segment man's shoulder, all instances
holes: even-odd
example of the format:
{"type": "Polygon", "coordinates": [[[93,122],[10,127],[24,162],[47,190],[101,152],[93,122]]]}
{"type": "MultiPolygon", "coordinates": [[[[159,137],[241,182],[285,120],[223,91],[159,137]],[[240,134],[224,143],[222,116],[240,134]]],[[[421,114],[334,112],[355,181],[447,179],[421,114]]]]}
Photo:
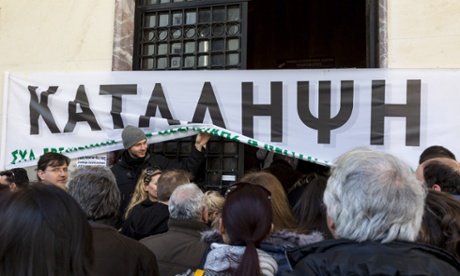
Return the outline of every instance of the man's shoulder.
{"type": "Polygon", "coordinates": [[[98,248],[102,248],[105,245],[109,245],[125,253],[132,253],[136,255],[143,255],[152,256],[151,251],[147,249],[144,245],[133,239],[125,236],[120,233],[114,228],[109,226],[98,224],[91,224],[92,228],[93,236],[94,237],[93,241],[98,248]]]}
{"type": "Polygon", "coordinates": [[[122,157],[119,157],[115,163],[115,164],[112,165],[110,169],[115,173],[118,170],[123,169],[127,167],[126,163],[122,157]]]}
{"type": "Polygon", "coordinates": [[[170,160],[169,159],[161,154],[159,154],[152,152],[148,152],[146,158],[145,156],[145,160],[151,165],[160,162],[160,163],[166,160],[170,160]]]}
{"type": "Polygon", "coordinates": [[[175,240],[174,235],[172,235],[168,231],[163,233],[151,235],[142,239],[138,241],[144,246],[145,246],[154,252],[156,251],[154,250],[161,250],[162,246],[159,245],[164,245],[168,243],[169,240],[175,240]]]}
{"type": "Polygon", "coordinates": [[[433,250],[438,251],[442,250],[429,245],[415,242],[401,241],[395,241],[387,243],[383,243],[376,241],[367,241],[359,242],[346,239],[337,239],[335,240],[326,240],[310,244],[304,247],[295,249],[294,251],[304,252],[304,255],[317,253],[338,252],[348,252],[351,250],[358,254],[362,252],[364,255],[375,254],[390,254],[411,248],[414,252],[421,251],[427,252],[427,254],[433,253],[433,250]]]}
{"type": "Polygon", "coordinates": [[[292,263],[301,271],[332,271],[336,270],[346,274],[351,271],[360,275],[361,268],[367,271],[375,271],[381,267],[381,263],[386,263],[388,266],[388,273],[400,272],[414,274],[430,271],[437,268],[456,270],[460,269],[460,262],[446,251],[428,245],[412,242],[406,242],[396,241],[388,243],[383,243],[371,241],[357,242],[343,239],[318,242],[289,252],[289,257],[292,263]]]}
{"type": "Polygon", "coordinates": [[[148,237],[141,239],[140,242],[150,248],[154,245],[161,244],[165,243],[172,244],[180,243],[186,241],[195,241],[201,243],[201,237],[199,233],[203,231],[209,230],[209,227],[205,224],[201,222],[197,221],[185,220],[181,221],[168,219],[168,223],[169,227],[168,231],[163,233],[152,235],[148,237]]]}

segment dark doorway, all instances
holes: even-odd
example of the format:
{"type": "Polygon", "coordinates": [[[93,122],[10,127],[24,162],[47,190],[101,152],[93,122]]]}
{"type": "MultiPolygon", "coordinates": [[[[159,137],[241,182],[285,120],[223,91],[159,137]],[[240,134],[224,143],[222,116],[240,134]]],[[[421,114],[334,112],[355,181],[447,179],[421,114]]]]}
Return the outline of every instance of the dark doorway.
{"type": "Polygon", "coordinates": [[[278,1],[255,0],[249,2],[248,27],[247,69],[291,69],[314,68],[366,68],[366,19],[367,9],[365,0],[300,0],[278,1]]]}

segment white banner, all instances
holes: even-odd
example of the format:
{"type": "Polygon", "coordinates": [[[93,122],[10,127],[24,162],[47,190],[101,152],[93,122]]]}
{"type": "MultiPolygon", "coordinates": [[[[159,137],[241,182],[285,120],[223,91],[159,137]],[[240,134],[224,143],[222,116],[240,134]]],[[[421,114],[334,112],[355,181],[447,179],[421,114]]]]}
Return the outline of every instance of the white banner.
{"type": "Polygon", "coordinates": [[[42,154],[49,151],[60,152],[72,158],[101,153],[122,148],[120,136],[123,128],[129,124],[141,127],[148,135],[151,143],[193,135],[201,130],[252,145],[323,164],[331,164],[341,154],[355,147],[364,146],[391,153],[404,159],[415,169],[421,151],[431,145],[443,145],[456,153],[460,152],[457,140],[459,136],[460,94],[460,70],[419,70],[349,69],[344,70],[277,70],[255,71],[142,71],[124,72],[7,74],[4,95],[5,101],[2,144],[1,167],[7,168],[34,165],[42,154]]]}

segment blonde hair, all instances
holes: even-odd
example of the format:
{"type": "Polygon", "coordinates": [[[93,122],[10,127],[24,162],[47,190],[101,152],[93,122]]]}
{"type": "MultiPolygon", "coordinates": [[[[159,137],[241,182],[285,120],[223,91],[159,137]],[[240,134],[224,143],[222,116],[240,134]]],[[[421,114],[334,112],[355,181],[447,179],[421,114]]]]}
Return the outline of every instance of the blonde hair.
{"type": "Polygon", "coordinates": [[[155,176],[160,174],[163,172],[159,169],[153,169],[150,167],[146,167],[148,168],[143,169],[140,175],[136,184],[134,192],[129,204],[125,211],[124,218],[127,219],[130,213],[134,207],[147,199],[148,199],[148,194],[145,190],[144,188],[148,185],[154,175],[155,176]],[[150,170],[154,170],[149,174],[146,172],[150,170]]]}
{"type": "Polygon", "coordinates": [[[285,229],[290,230],[297,231],[297,222],[292,212],[288,201],[287,196],[283,187],[279,180],[272,174],[267,172],[257,171],[252,171],[243,176],[243,177],[240,181],[254,184],[259,185],[267,189],[271,193],[273,213],[273,222],[275,230],[281,230],[285,229]]]}
{"type": "Polygon", "coordinates": [[[205,196],[208,213],[208,221],[212,223],[210,225],[213,229],[217,229],[219,220],[221,216],[222,209],[225,199],[218,191],[212,190],[210,190],[205,192],[205,196]]]}

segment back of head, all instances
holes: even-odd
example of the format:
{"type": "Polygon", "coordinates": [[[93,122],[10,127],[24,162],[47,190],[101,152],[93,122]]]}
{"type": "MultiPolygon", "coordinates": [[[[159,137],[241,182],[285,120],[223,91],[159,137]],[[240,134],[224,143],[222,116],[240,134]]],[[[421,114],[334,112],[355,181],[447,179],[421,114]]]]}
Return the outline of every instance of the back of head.
{"type": "Polygon", "coordinates": [[[112,219],[115,219],[118,213],[120,202],[120,193],[114,176],[110,169],[100,166],[86,166],[84,167],[79,167],[74,174],[74,176],[69,183],[69,194],[78,202],[85,213],[88,220],[111,224],[113,223],[112,219]]]}
{"type": "Polygon", "coordinates": [[[273,161],[282,160],[288,163],[294,169],[296,169],[298,164],[298,162],[299,160],[290,156],[286,155],[282,155],[282,154],[275,153],[273,156],[273,161]]]}
{"type": "Polygon", "coordinates": [[[10,170],[12,174],[12,179],[18,189],[23,189],[28,187],[29,183],[29,178],[26,170],[22,168],[15,168],[10,170]]]}
{"type": "Polygon", "coordinates": [[[419,164],[421,164],[425,161],[434,158],[449,158],[455,160],[457,160],[455,156],[451,151],[446,148],[442,146],[437,145],[433,145],[425,149],[421,154],[419,160],[419,164]]]}
{"type": "Polygon", "coordinates": [[[293,230],[297,228],[297,223],[293,215],[285,192],[282,185],[277,178],[273,175],[267,172],[260,171],[248,172],[250,173],[245,174],[241,180],[243,182],[248,182],[254,184],[259,185],[267,189],[272,194],[272,198],[273,214],[274,218],[273,222],[276,230],[280,230],[285,229],[293,230]]]}
{"type": "Polygon", "coordinates": [[[0,202],[0,220],[2,224],[0,236],[0,275],[89,275],[93,256],[92,245],[92,236],[90,227],[83,213],[77,203],[62,189],[53,185],[45,185],[38,183],[33,183],[29,188],[6,194],[0,202]]]}
{"type": "Polygon", "coordinates": [[[205,192],[205,194],[206,204],[208,212],[208,221],[211,227],[215,229],[218,225],[218,220],[220,219],[223,206],[225,199],[218,191],[213,190],[209,190],[205,192]]]}
{"type": "Polygon", "coordinates": [[[158,200],[164,202],[168,202],[174,190],[179,186],[183,184],[190,183],[192,177],[191,173],[183,170],[177,169],[169,170],[163,172],[159,178],[157,184],[157,190],[158,200]]]}
{"type": "Polygon", "coordinates": [[[306,185],[297,203],[293,208],[293,212],[296,218],[299,222],[299,232],[306,233],[306,234],[317,231],[321,232],[326,239],[334,239],[327,226],[326,209],[323,200],[324,193],[327,182],[327,178],[323,176],[316,176],[312,180],[310,175],[306,177],[310,177],[310,181],[306,185]]]}
{"type": "Polygon", "coordinates": [[[392,155],[368,149],[361,148],[344,153],[338,160],[328,181],[324,196],[324,201],[327,208],[327,212],[335,225],[335,236],[361,242],[369,240],[383,242],[390,242],[394,240],[411,241],[415,240],[419,232],[423,211],[426,190],[416,179],[409,166],[399,159],[392,155]]]}
{"type": "Polygon", "coordinates": [[[270,192],[260,186],[244,182],[239,182],[229,187],[227,192],[225,201],[222,212],[222,223],[229,240],[227,242],[233,245],[247,246],[245,252],[241,259],[241,262],[235,275],[260,275],[260,267],[256,247],[270,234],[272,225],[272,213],[270,192]]]}
{"type": "Polygon", "coordinates": [[[458,259],[460,259],[460,201],[454,198],[450,195],[446,193],[433,190],[429,190],[426,199],[425,209],[420,235],[418,239],[419,242],[430,244],[446,250],[453,254],[458,259]]]}
{"type": "Polygon", "coordinates": [[[181,185],[175,189],[170,198],[168,206],[171,218],[181,220],[188,220],[203,221],[204,216],[204,212],[206,212],[206,203],[205,199],[204,194],[196,184],[190,183],[181,185]]]}
{"type": "Polygon", "coordinates": [[[456,161],[452,159],[446,158],[435,158],[425,161],[421,166],[423,169],[423,177],[428,188],[432,188],[435,184],[439,186],[442,191],[447,192],[453,194],[460,194],[460,164],[456,161]]]}

